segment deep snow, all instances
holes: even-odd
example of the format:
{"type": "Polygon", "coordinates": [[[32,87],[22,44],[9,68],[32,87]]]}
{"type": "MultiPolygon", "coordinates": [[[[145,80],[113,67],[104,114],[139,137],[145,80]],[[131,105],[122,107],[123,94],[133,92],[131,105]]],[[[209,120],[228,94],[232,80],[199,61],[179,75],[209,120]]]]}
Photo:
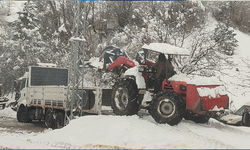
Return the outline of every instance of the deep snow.
{"type": "Polygon", "coordinates": [[[72,149],[85,148],[153,148],[162,148],[166,149],[177,148],[249,148],[250,128],[244,127],[237,127],[225,125],[211,118],[208,124],[196,124],[191,121],[182,120],[177,126],[170,126],[166,124],[158,124],[149,116],[145,116],[141,118],[135,115],[133,116],[109,116],[99,115],[97,116],[85,116],[71,121],[69,125],[61,129],[53,130],[47,130],[43,133],[38,134],[36,133],[29,133],[11,134],[7,132],[0,132],[0,147],[15,148],[68,148],[72,149]]]}

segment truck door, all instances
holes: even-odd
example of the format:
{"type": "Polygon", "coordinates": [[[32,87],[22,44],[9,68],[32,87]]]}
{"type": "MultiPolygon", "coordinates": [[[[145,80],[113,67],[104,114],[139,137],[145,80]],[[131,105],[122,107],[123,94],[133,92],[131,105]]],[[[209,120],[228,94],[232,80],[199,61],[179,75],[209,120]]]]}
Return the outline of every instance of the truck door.
{"type": "Polygon", "coordinates": [[[27,91],[27,87],[26,89],[27,83],[26,82],[26,78],[23,78],[21,81],[19,91],[20,91],[20,95],[19,102],[26,99],[27,91]]]}

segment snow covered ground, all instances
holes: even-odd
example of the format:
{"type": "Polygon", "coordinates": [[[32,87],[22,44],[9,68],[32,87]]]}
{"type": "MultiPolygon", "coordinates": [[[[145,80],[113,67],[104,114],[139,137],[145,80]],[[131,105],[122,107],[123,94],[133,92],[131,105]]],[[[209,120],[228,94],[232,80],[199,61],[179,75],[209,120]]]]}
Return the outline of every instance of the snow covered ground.
{"type": "Polygon", "coordinates": [[[87,148],[134,148],[138,149],[152,148],[156,149],[161,148],[167,149],[178,148],[249,148],[248,142],[250,138],[250,128],[244,127],[237,127],[225,125],[211,118],[208,124],[196,124],[191,121],[182,120],[177,126],[170,126],[166,124],[159,124],[155,122],[151,116],[145,116],[141,118],[135,115],[133,116],[112,116],[100,115],[98,116],[85,116],[71,121],[69,125],[61,129],[53,130],[46,130],[42,133],[26,133],[28,132],[20,133],[10,133],[1,128],[0,135],[0,148],[47,148],[68,148],[72,149],[87,148]]]}

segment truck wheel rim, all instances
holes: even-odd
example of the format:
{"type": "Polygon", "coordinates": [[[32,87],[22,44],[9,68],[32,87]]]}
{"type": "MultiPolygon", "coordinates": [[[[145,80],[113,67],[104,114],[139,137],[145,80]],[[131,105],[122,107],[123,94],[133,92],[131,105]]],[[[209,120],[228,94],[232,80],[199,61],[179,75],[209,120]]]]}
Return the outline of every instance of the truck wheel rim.
{"type": "Polygon", "coordinates": [[[116,107],[121,110],[123,110],[127,107],[128,103],[128,95],[127,90],[122,87],[119,87],[116,92],[115,95],[115,99],[116,107]]]}
{"type": "Polygon", "coordinates": [[[27,116],[26,118],[26,113],[24,112],[22,112],[21,115],[22,120],[26,120],[27,116]]]}
{"type": "Polygon", "coordinates": [[[166,116],[170,116],[174,113],[175,109],[174,105],[171,100],[170,102],[168,99],[165,99],[161,101],[159,105],[159,111],[162,115],[166,116]]]}

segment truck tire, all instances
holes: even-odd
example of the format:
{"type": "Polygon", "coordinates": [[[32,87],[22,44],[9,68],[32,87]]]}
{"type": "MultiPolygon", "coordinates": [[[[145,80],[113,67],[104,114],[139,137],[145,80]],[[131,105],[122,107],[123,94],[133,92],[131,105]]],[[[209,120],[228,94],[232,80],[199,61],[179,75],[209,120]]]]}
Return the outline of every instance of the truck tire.
{"type": "Polygon", "coordinates": [[[203,115],[195,114],[190,112],[186,112],[184,118],[186,120],[190,120],[196,123],[207,123],[210,118],[210,116],[208,115],[203,115]]]}
{"type": "Polygon", "coordinates": [[[50,109],[49,108],[46,112],[45,119],[45,124],[48,128],[52,128],[53,130],[54,126],[55,120],[53,116],[54,114],[54,112],[50,109]]]}
{"type": "Polygon", "coordinates": [[[29,111],[27,107],[23,106],[22,106],[18,109],[17,114],[17,118],[18,122],[29,123],[32,121],[29,117],[29,111]]]}
{"type": "Polygon", "coordinates": [[[116,82],[112,88],[112,92],[111,105],[112,108],[114,113],[117,115],[133,115],[138,113],[139,107],[140,106],[138,102],[142,100],[144,98],[141,96],[139,96],[139,91],[136,84],[135,80],[128,78],[124,78],[116,82]]]}
{"type": "Polygon", "coordinates": [[[64,113],[62,112],[58,112],[56,116],[55,125],[55,129],[59,129],[63,127],[64,127],[64,121],[65,117],[64,119],[64,113]]]}
{"type": "Polygon", "coordinates": [[[185,104],[180,95],[172,91],[164,91],[156,94],[154,98],[152,100],[149,107],[149,112],[156,122],[163,124],[166,123],[172,126],[175,125],[176,125],[183,119],[185,110],[185,104]]]}

